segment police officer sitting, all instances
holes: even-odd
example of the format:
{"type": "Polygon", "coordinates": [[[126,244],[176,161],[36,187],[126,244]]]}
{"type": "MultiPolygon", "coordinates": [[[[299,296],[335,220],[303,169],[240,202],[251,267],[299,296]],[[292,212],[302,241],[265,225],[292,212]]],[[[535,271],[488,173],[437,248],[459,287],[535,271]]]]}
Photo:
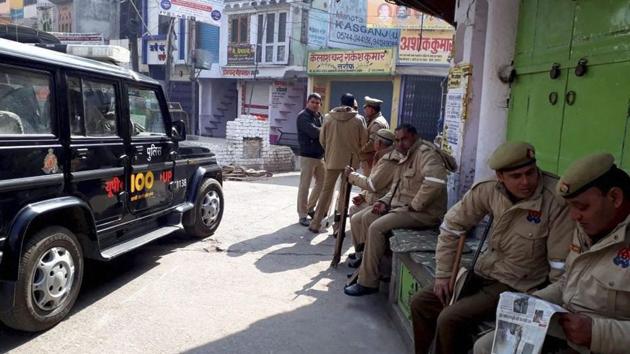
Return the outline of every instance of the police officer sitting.
{"type": "MultiPolygon", "coordinates": [[[[558,281],[532,295],[562,306],[570,312],[559,315],[559,324],[562,330],[551,334],[566,338],[569,346],[581,353],[588,352],[609,354],[630,352],[630,176],[614,164],[614,157],[609,154],[593,154],[574,162],[566,171],[557,185],[557,191],[569,204],[571,218],[579,224],[572,233],[572,241],[566,261],[566,271],[558,281]]],[[[475,353],[489,353],[492,345],[493,332],[475,342],[475,353]]]]}
{"type": "Polygon", "coordinates": [[[424,289],[412,298],[411,307],[416,353],[427,353],[434,338],[436,353],[464,353],[472,347],[472,340],[476,327],[481,321],[494,319],[500,293],[507,291],[527,292],[539,288],[550,278],[555,281],[562,273],[563,262],[568,252],[569,235],[574,225],[570,219],[565,201],[554,193],[557,178],[542,171],[537,167],[534,147],[524,142],[508,142],[496,149],[489,161],[489,166],[496,171],[496,178],[476,184],[447,213],[441,226],[436,253],[436,278],[434,284],[424,289]],[[458,240],[479,223],[487,215],[493,215],[494,219],[486,247],[476,263],[467,288],[463,290],[457,301],[448,307],[452,291],[449,280],[453,270],[458,240]]]}

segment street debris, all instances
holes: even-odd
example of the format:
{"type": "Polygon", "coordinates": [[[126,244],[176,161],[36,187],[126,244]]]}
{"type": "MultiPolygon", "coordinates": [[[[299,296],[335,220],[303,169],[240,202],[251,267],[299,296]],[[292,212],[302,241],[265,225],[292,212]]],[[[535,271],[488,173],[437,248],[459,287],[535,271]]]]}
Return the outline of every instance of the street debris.
{"type": "Polygon", "coordinates": [[[228,166],[222,166],[223,176],[225,180],[242,181],[250,181],[258,179],[264,177],[272,177],[274,174],[265,170],[247,169],[241,166],[228,165],[228,166]]]}

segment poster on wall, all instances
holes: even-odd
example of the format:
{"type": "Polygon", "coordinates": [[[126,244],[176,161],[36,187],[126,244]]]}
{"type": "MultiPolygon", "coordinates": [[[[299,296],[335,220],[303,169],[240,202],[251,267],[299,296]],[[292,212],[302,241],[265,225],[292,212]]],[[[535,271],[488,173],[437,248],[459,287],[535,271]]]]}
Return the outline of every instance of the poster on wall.
{"type": "Polygon", "coordinates": [[[328,46],[332,48],[350,48],[367,47],[365,48],[398,46],[400,31],[396,29],[368,28],[366,20],[367,16],[367,5],[366,1],[332,1],[330,8],[330,26],[328,46]]]}
{"type": "Polygon", "coordinates": [[[309,53],[308,58],[307,70],[310,75],[346,75],[359,74],[363,75],[370,74],[391,75],[395,69],[394,54],[395,50],[391,48],[385,49],[357,50],[348,51],[346,50],[314,51],[309,53]]]}
{"type": "Polygon", "coordinates": [[[365,0],[367,3],[367,26],[373,28],[387,28],[410,29],[450,30],[454,29],[450,24],[438,18],[434,17],[404,6],[400,6],[389,3],[382,0],[365,0]]]}
{"type": "Polygon", "coordinates": [[[161,15],[189,19],[194,19],[199,22],[203,22],[220,27],[224,4],[222,0],[159,0],[159,9],[161,15]]]}
{"type": "Polygon", "coordinates": [[[402,64],[449,64],[449,60],[453,46],[453,31],[447,31],[410,30],[402,30],[398,53],[398,62],[402,64]]]}
{"type": "Polygon", "coordinates": [[[309,13],[308,20],[308,45],[309,49],[315,49],[326,48],[327,46],[329,30],[330,14],[326,12],[315,9],[311,9],[309,13]]]}
{"type": "Polygon", "coordinates": [[[295,123],[295,118],[303,108],[303,102],[305,98],[306,86],[304,81],[292,81],[274,80],[271,86],[271,93],[270,98],[269,113],[271,129],[271,134],[270,138],[273,145],[280,139],[281,131],[284,133],[295,133],[297,130],[295,123]]]}
{"type": "MultiPolygon", "coordinates": [[[[443,130],[439,135],[441,148],[451,154],[456,160],[460,167],[462,164],[462,159],[463,137],[465,124],[467,117],[469,97],[469,81],[472,74],[472,65],[468,64],[460,64],[451,68],[449,72],[444,115],[444,125],[443,130]]],[[[449,197],[449,206],[454,203],[459,195],[460,183],[460,174],[451,174],[448,178],[447,188],[449,197]]],[[[469,171],[459,171],[465,176],[470,175],[469,171]]]]}

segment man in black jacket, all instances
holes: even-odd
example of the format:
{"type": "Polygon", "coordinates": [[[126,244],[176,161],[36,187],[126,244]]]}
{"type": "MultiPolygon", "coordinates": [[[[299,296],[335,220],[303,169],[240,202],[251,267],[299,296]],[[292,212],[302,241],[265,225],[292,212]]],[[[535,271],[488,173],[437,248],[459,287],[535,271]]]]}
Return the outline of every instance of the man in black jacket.
{"type": "Polygon", "coordinates": [[[319,135],[322,124],[322,117],[320,112],[322,101],[321,97],[318,93],[313,93],[308,96],[307,107],[298,114],[297,121],[297,126],[298,138],[300,149],[300,166],[301,172],[298,193],[297,207],[299,216],[299,223],[304,226],[309,226],[310,221],[307,219],[307,215],[312,215],[314,211],[319,195],[322,189],[325,171],[323,160],[324,150],[319,141],[319,135]],[[311,182],[314,177],[315,185],[309,196],[309,190],[311,182]]]}

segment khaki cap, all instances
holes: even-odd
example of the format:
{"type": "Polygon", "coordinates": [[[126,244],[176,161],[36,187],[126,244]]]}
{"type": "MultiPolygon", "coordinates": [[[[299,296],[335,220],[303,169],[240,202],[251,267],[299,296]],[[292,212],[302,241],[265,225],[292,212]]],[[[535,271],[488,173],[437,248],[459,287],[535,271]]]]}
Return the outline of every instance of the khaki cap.
{"type": "Polygon", "coordinates": [[[389,140],[389,141],[393,142],[395,139],[395,134],[390,130],[386,129],[382,128],[384,129],[379,129],[376,133],[377,136],[383,139],[389,140]]]}
{"type": "Polygon", "coordinates": [[[364,106],[376,106],[380,107],[380,106],[383,102],[383,101],[378,99],[367,96],[365,96],[364,99],[365,103],[364,106]]]}
{"type": "Polygon", "coordinates": [[[559,195],[566,198],[576,195],[580,192],[587,188],[600,177],[610,170],[614,165],[614,156],[608,153],[599,153],[586,156],[572,163],[557,183],[556,190],[559,195]]]}
{"type": "Polygon", "coordinates": [[[489,159],[488,164],[490,168],[496,171],[505,170],[510,170],[525,166],[536,161],[535,156],[535,149],[531,144],[523,142],[506,142],[498,147],[493,153],[489,159]]]}

